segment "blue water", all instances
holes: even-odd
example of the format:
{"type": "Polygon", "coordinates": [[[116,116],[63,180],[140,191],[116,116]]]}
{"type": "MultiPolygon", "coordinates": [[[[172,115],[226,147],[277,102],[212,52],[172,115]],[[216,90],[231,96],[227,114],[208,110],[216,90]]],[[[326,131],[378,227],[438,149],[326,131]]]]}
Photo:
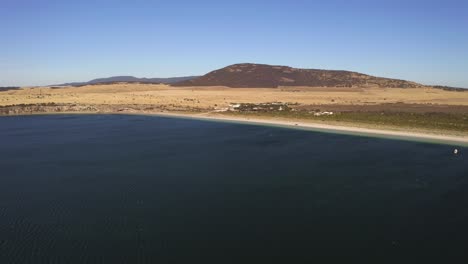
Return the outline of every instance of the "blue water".
{"type": "Polygon", "coordinates": [[[0,263],[203,263],[210,260],[219,263],[296,263],[337,260],[348,263],[361,263],[376,259],[378,264],[390,260],[434,260],[439,257],[447,260],[451,258],[464,259],[468,245],[468,150],[460,147],[460,155],[453,155],[453,146],[331,134],[262,126],[143,116],[105,115],[55,115],[45,116],[0,117],[0,263]]]}

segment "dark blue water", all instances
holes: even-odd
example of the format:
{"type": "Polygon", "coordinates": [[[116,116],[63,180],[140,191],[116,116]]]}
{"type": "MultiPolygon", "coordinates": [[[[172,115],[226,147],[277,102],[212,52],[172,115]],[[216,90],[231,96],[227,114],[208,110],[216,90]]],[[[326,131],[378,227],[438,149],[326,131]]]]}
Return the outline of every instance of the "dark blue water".
{"type": "Polygon", "coordinates": [[[375,260],[379,263],[391,260],[407,260],[464,259],[468,246],[468,149],[460,148],[460,155],[453,155],[453,146],[339,135],[259,126],[142,116],[68,116],[0,117],[0,263],[203,263],[207,261],[247,263],[295,263],[336,260],[358,263],[375,260]]]}

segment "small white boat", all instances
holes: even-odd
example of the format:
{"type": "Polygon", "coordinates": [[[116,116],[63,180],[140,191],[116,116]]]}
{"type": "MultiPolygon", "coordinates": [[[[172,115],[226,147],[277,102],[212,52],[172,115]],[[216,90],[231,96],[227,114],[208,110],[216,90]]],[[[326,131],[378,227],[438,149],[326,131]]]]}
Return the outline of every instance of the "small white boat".
{"type": "Polygon", "coordinates": [[[454,149],[454,154],[457,155],[459,151],[457,150],[459,149],[454,149]]]}

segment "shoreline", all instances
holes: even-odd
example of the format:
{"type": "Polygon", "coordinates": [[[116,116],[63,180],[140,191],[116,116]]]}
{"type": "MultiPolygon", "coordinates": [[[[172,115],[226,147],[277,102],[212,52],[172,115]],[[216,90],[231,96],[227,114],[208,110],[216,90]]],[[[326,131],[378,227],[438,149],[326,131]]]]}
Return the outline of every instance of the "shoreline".
{"type": "Polygon", "coordinates": [[[379,138],[408,141],[429,143],[449,145],[456,147],[468,147],[468,137],[449,135],[393,130],[382,128],[383,129],[376,128],[376,129],[353,126],[341,125],[334,125],[298,120],[291,121],[270,119],[262,116],[255,117],[239,116],[231,116],[219,114],[214,114],[209,112],[193,113],[155,112],[129,112],[121,111],[117,112],[111,111],[108,112],[66,111],[64,112],[41,112],[25,113],[9,115],[0,115],[0,117],[28,116],[35,115],[128,115],[151,116],[174,118],[190,119],[211,122],[224,122],[241,124],[269,126],[310,131],[317,132],[338,134],[365,137],[379,138]]]}
{"type": "Polygon", "coordinates": [[[109,85],[94,85],[77,88],[56,88],[43,87],[0,92],[0,115],[63,114],[122,114],[153,115],[170,117],[195,118],[199,120],[273,126],[322,132],[398,139],[468,146],[468,93],[461,93],[430,88],[405,89],[401,88],[352,88],[297,87],[263,88],[192,87],[176,88],[166,85],[157,85],[122,83],[109,85]]]}
{"type": "MultiPolygon", "coordinates": [[[[216,122],[225,122],[256,125],[263,125],[293,129],[297,129],[317,132],[338,134],[369,137],[390,139],[411,141],[443,144],[448,145],[468,147],[468,137],[453,136],[447,135],[439,135],[426,133],[416,132],[395,131],[383,129],[374,129],[349,126],[322,124],[310,122],[297,121],[274,120],[258,117],[253,118],[247,117],[217,116],[202,114],[159,113],[129,113],[132,115],[142,115],[168,117],[191,119],[216,122]]],[[[122,115],[126,113],[118,113],[122,115]]]]}

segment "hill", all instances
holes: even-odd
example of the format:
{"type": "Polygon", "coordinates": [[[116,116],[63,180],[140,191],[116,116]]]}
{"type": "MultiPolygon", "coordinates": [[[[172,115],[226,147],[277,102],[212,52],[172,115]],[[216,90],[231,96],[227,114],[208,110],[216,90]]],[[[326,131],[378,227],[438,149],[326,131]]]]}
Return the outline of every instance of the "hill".
{"type": "Polygon", "coordinates": [[[112,77],[95,79],[87,82],[76,82],[54,85],[55,86],[82,86],[87,85],[115,83],[121,82],[134,83],[141,83],[166,84],[170,84],[178,82],[187,81],[199,77],[197,76],[178,77],[166,78],[139,78],[132,76],[114,76],[112,77]]]}
{"type": "Polygon", "coordinates": [[[5,87],[0,87],[0,91],[16,90],[20,89],[20,87],[16,86],[7,86],[5,87]]]}
{"type": "Polygon", "coordinates": [[[322,87],[380,87],[411,88],[422,87],[425,86],[414,82],[401,80],[377,77],[355,72],[332,70],[306,69],[300,69],[284,66],[278,66],[259,64],[243,63],[245,64],[236,64],[217,70],[211,72],[201,77],[174,83],[173,86],[225,86],[235,88],[275,88],[281,86],[299,86],[322,87]]]}

